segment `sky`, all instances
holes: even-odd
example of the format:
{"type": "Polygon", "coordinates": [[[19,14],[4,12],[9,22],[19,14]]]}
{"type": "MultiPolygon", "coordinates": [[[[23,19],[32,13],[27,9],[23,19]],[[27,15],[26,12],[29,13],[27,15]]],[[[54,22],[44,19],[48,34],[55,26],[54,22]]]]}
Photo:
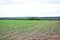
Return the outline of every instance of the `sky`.
{"type": "Polygon", "coordinates": [[[51,17],[60,16],[60,0],[0,0],[0,17],[51,17]]]}

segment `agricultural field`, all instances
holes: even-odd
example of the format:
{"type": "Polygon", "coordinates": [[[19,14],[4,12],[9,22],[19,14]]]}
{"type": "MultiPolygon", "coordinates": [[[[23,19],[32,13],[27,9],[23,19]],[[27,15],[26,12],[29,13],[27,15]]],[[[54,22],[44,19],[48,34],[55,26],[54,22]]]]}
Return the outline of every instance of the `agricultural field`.
{"type": "Polygon", "coordinates": [[[47,39],[52,40],[60,40],[60,21],[54,20],[0,20],[0,40],[49,40],[47,39]]]}

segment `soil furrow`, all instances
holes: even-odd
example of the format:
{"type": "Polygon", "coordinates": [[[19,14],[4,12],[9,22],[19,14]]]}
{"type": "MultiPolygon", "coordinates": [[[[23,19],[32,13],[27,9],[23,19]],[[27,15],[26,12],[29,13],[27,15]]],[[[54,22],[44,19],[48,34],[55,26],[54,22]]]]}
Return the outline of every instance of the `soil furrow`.
{"type": "MultiPolygon", "coordinates": [[[[13,31],[7,35],[2,37],[1,38],[1,39],[5,39],[9,37],[13,37],[11,36],[18,34],[19,32],[23,32],[19,29],[17,31],[16,29],[13,33],[13,31]]],[[[29,27],[27,28],[24,30],[29,29],[29,27]]]]}
{"type": "Polygon", "coordinates": [[[23,40],[28,36],[30,36],[37,32],[37,31],[41,29],[39,28],[37,28],[37,29],[25,35],[21,36],[19,36],[15,39],[13,40],[20,40],[18,39],[23,40]]]}

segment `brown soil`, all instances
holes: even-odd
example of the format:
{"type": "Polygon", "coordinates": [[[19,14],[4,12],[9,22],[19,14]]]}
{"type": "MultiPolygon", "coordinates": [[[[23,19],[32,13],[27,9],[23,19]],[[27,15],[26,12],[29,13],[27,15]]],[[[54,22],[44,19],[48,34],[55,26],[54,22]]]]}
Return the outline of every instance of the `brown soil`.
{"type": "Polygon", "coordinates": [[[38,32],[34,35],[30,35],[23,40],[60,40],[60,34],[59,36],[57,32],[54,34],[50,34],[50,32],[48,30],[45,34],[41,34],[38,32]]]}

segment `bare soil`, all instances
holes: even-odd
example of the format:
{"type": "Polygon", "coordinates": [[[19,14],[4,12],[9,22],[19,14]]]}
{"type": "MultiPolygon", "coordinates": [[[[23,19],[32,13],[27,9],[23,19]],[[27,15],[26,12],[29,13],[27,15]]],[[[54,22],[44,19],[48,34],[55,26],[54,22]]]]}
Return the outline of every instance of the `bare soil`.
{"type": "Polygon", "coordinates": [[[51,34],[48,30],[45,34],[41,34],[38,32],[34,34],[36,35],[30,35],[23,40],[60,40],[60,34],[59,36],[58,32],[51,34]]]}
{"type": "Polygon", "coordinates": [[[38,32],[34,34],[30,33],[29,34],[28,36],[24,37],[21,38],[21,36],[15,39],[16,40],[60,40],[60,36],[56,28],[53,30],[55,30],[52,35],[50,32],[50,29],[46,30],[48,31],[43,34],[41,34],[38,30],[38,32]]]}

